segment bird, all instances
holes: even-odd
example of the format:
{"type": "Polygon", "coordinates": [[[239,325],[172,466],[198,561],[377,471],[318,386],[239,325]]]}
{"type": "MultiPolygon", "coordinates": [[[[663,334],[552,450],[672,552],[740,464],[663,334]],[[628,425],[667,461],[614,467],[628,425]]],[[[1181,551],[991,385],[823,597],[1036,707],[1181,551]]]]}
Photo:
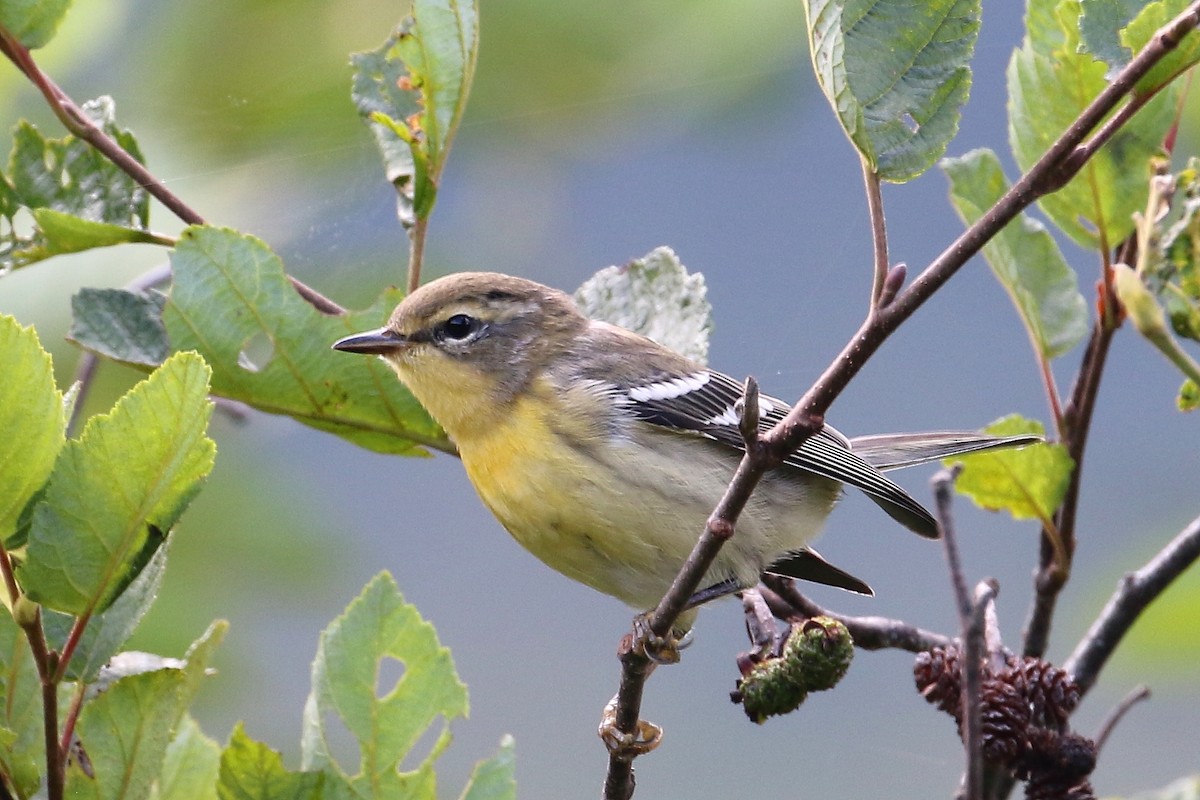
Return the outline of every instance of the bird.
{"type": "MultiPolygon", "coordinates": [[[[530,280],[492,272],[461,272],[431,281],[405,297],[382,328],[346,336],[332,344],[335,350],[381,357],[451,439],[482,502],[519,544],[557,572],[642,610],[653,608],[672,584],[745,452],[737,407],[744,385],[634,332],[585,316],[566,293],[530,280]]],[[[811,546],[846,485],[862,491],[895,521],[924,538],[938,537],[937,522],[925,507],[883,473],[887,470],[988,449],[1026,445],[1039,439],[1033,436],[996,437],[972,431],[877,435],[850,439],[827,424],[763,476],[739,519],[734,536],[723,546],[689,607],[749,588],[768,572],[870,595],[870,585],[821,557],[811,546]]],[[[760,432],[766,432],[785,416],[790,406],[772,396],[759,395],[760,432]]]]}

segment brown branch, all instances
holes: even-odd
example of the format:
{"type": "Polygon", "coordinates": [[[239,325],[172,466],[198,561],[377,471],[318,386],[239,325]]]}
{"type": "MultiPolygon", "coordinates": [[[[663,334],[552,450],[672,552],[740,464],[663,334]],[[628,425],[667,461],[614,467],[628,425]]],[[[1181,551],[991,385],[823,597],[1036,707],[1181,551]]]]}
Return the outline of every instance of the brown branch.
{"type": "Polygon", "coordinates": [[[953,484],[961,467],[948,470],[940,470],[932,480],[935,496],[938,525],[957,608],[963,644],[961,702],[962,735],[966,752],[966,767],[963,783],[967,800],[983,800],[982,714],[981,703],[984,616],[980,609],[984,607],[984,600],[977,604],[969,594],[957,544],[957,537],[952,510],[953,484]]]}
{"type": "Polygon", "coordinates": [[[764,599],[775,614],[782,619],[788,619],[794,615],[809,618],[820,616],[830,617],[842,623],[852,636],[855,646],[864,650],[898,649],[914,653],[924,652],[937,647],[945,648],[954,644],[952,637],[922,629],[899,620],[876,616],[847,616],[824,608],[813,601],[799,591],[794,580],[783,576],[763,575],[763,585],[759,589],[764,599]]]}
{"type": "Polygon", "coordinates": [[[1094,685],[1100,671],[1124,636],[1144,611],[1171,583],[1200,557],[1200,516],[1193,520],[1168,544],[1141,568],[1123,578],[1106,605],[1063,666],[1073,677],[1083,695],[1094,685]]]}
{"type": "MultiPolygon", "coordinates": [[[[77,138],[86,142],[133,179],[181,220],[190,225],[206,225],[204,218],[170,190],[142,164],[99,127],[81,108],[38,67],[31,53],[8,31],[0,25],[0,50],[39,90],[55,115],[69,132],[77,138]]],[[[320,312],[327,315],[339,315],[346,312],[341,306],[290,275],[288,279],[299,295],[320,312]]]]}
{"type": "Polygon", "coordinates": [[[408,294],[413,293],[419,287],[429,218],[417,216],[413,225],[408,232],[410,240],[410,253],[406,285],[408,294]]]}

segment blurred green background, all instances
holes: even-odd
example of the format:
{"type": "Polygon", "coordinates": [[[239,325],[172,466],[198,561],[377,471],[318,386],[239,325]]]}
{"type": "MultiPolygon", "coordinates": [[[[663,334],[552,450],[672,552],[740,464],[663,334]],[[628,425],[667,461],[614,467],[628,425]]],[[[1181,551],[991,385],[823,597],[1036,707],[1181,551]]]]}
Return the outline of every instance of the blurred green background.
{"type": "MultiPolygon", "coordinates": [[[[487,267],[572,289],[595,270],[670,244],[691,269],[705,272],[717,316],[711,362],[736,376],[755,374],[768,391],[786,397],[802,393],[855,329],[866,306],[870,244],[857,161],[810,76],[800,3],[771,1],[620,4],[509,0],[481,8],[482,47],[474,90],[434,214],[427,263],[433,273],[487,267]]],[[[593,728],[617,681],[616,647],[631,611],[550,571],[514,544],[480,505],[454,458],[386,459],[283,419],[252,414],[241,422],[219,415],[212,429],[220,450],[214,475],[175,534],[165,588],[134,646],[176,655],[217,616],[234,626],[195,711],[207,733],[223,740],[236,720],[296,761],[301,712],[318,633],[378,570],[388,568],[449,646],[471,691],[472,712],[443,761],[443,793],[456,796],[474,760],[490,754],[505,731],[517,737],[519,795],[531,799],[598,795],[606,757],[593,728]]],[[[349,102],[348,52],[375,47],[407,10],[402,3],[362,0],[77,0],[59,35],[37,58],[77,102],[106,92],[116,98],[118,120],[138,134],[151,169],[207,218],[261,236],[283,256],[290,272],[346,305],[365,305],[385,284],[402,283],[406,245],[373,144],[349,102]]],[[[658,671],[648,689],[645,716],[667,728],[664,747],[638,764],[639,798],[736,797],[747,786],[779,796],[949,796],[957,782],[961,755],[951,721],[929,709],[912,689],[909,655],[860,653],[846,681],[788,718],[754,727],[726,697],[738,674],[732,657],[746,646],[739,607],[730,601],[706,611],[683,665],[658,671]]],[[[1064,659],[1124,572],[1140,564],[1197,513],[1197,421],[1172,410],[1180,377],[1128,330],[1114,347],[1088,454],[1075,579],[1064,595],[1051,657],[1064,659]]],[[[1012,411],[1045,419],[1045,402],[1028,346],[1004,294],[980,261],[963,272],[881,351],[835,406],[830,418],[847,433],[979,426],[1012,411]]],[[[1094,784],[1106,795],[1162,784],[1197,767],[1199,581],[1193,574],[1170,591],[1137,630],[1075,719],[1088,734],[1132,684],[1150,683],[1156,696],[1129,715],[1103,754],[1094,784]]],[[[854,495],[832,516],[821,550],[875,586],[874,600],[813,588],[817,600],[847,612],[886,614],[948,632],[955,616],[939,548],[914,539],[854,495]]],[[[119,286],[164,258],[159,249],[132,247],[48,262],[0,279],[0,310],[37,326],[65,386],[79,354],[64,341],[71,294],[82,286],[119,286]]],[[[1018,638],[1028,603],[1036,531],[959,504],[969,577],[999,577],[1001,622],[1010,643],[1018,638]]],[[[1003,67],[1020,38],[1020,3],[990,3],[978,47],[973,95],[951,155],[987,144],[1005,155],[1003,67]]],[[[885,192],[893,258],[919,268],[961,230],[937,173],[885,192]]],[[[12,67],[0,69],[2,119],[30,118],[50,133],[58,126],[12,67]]],[[[106,364],[88,411],[104,410],[137,374],[106,364]]],[[[917,496],[928,497],[927,468],[899,476],[917,496]]],[[[1093,259],[1068,249],[1086,288],[1095,280],[1093,259]]],[[[1194,101],[1179,152],[1197,153],[1194,101]]],[[[174,233],[179,223],[156,207],[153,227],[174,233]]],[[[1066,391],[1078,353],[1057,366],[1066,391]]]]}

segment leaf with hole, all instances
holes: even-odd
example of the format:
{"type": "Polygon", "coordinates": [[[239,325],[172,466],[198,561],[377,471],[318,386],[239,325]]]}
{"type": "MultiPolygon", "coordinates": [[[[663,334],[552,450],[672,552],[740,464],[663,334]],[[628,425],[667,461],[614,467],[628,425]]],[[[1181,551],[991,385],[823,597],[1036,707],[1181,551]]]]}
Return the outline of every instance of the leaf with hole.
{"type": "Polygon", "coordinates": [[[312,670],[312,689],[305,707],[302,743],[302,769],[324,770],[346,782],[359,797],[433,796],[434,763],[449,742],[448,721],[467,714],[467,693],[453,667],[449,651],[439,643],[435,631],[401,595],[392,577],[384,572],[371,581],[343,613],[322,634],[312,670]],[[358,743],[360,762],[356,765],[342,765],[332,756],[327,728],[335,721],[346,728],[358,743]],[[444,719],[430,753],[411,770],[401,771],[401,764],[439,717],[444,719]],[[376,687],[382,663],[391,660],[402,662],[403,672],[393,685],[376,687]]]}

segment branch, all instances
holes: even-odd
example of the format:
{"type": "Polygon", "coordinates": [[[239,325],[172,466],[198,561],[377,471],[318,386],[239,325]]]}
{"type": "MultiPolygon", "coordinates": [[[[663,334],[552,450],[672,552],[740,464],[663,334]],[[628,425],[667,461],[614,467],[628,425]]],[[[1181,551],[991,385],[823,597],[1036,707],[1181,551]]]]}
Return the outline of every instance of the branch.
{"type": "Polygon", "coordinates": [[[984,610],[989,599],[983,591],[978,601],[973,600],[968,591],[957,544],[956,529],[951,511],[953,484],[962,467],[940,471],[932,479],[935,495],[938,524],[956,602],[963,646],[960,718],[962,722],[962,736],[966,752],[966,767],[963,782],[967,800],[983,800],[982,716],[981,695],[984,643],[984,610]]]}
{"type": "MultiPolygon", "coordinates": [[[[181,220],[190,225],[206,224],[205,219],[170,190],[143,165],[91,120],[81,108],[38,67],[31,54],[8,30],[0,26],[0,50],[39,90],[55,115],[69,132],[77,138],[88,143],[116,166],[131,177],[181,220]]],[[[323,314],[340,315],[346,311],[340,306],[290,275],[288,279],[301,297],[323,314]]]]}
{"type": "Polygon", "coordinates": [[[1124,577],[1100,614],[1063,666],[1071,674],[1078,685],[1082,696],[1094,685],[1100,671],[1121,640],[1147,607],[1180,575],[1200,557],[1200,516],[1192,521],[1165,547],[1140,569],[1124,577]]]}
{"type": "Polygon", "coordinates": [[[845,626],[852,636],[855,646],[865,650],[898,649],[914,653],[924,652],[937,647],[945,648],[953,645],[954,641],[951,637],[922,629],[899,620],[876,616],[845,616],[821,607],[799,591],[794,580],[781,576],[763,575],[763,586],[759,589],[764,599],[775,614],[783,619],[798,615],[808,618],[824,616],[837,620],[845,626]]]}

